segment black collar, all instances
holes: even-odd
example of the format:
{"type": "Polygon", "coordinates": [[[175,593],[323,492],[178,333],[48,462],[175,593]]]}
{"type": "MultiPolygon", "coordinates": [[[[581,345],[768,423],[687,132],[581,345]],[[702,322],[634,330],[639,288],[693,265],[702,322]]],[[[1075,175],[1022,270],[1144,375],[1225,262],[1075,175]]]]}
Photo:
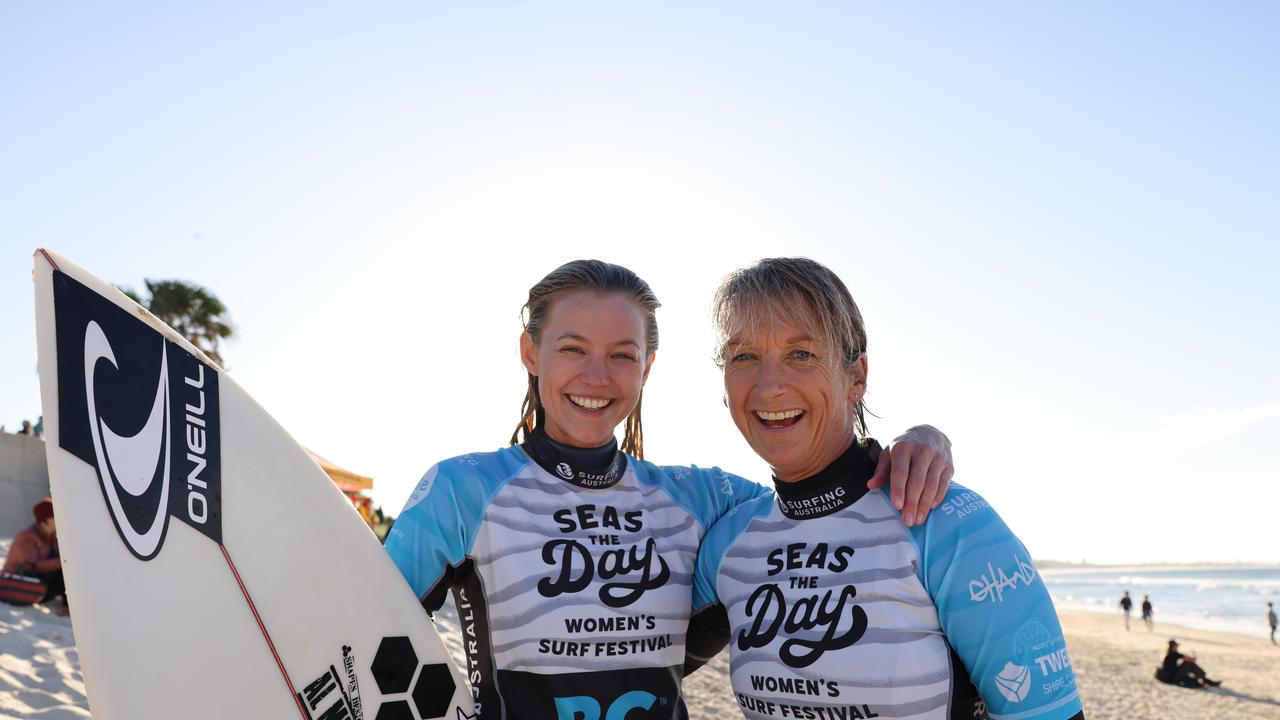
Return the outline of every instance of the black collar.
{"type": "Polygon", "coordinates": [[[784,515],[793,519],[807,519],[821,517],[834,513],[858,501],[868,491],[866,483],[873,476],[881,451],[879,444],[873,439],[852,442],[849,448],[827,467],[810,477],[791,483],[774,480],[779,506],[784,515]]]}
{"type": "Polygon", "coordinates": [[[616,439],[598,448],[578,448],[564,445],[551,439],[539,426],[521,446],[542,468],[553,475],[578,486],[593,489],[612,487],[620,480],[626,468],[626,455],[618,451],[616,439]]]}

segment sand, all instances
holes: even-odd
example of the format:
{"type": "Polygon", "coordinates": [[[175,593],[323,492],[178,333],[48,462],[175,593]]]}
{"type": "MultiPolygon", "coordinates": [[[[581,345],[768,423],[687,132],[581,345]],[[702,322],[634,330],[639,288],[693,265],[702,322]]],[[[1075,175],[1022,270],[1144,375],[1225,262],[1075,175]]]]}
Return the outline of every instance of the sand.
{"type": "MultiPolygon", "coordinates": [[[[0,604],[0,718],[38,718],[42,720],[65,720],[90,717],[70,620],[66,617],[57,617],[53,611],[59,605],[56,601],[53,608],[42,606],[17,607],[0,604]]],[[[7,554],[10,539],[0,539],[0,556],[7,554]]]]}
{"type": "MultiPolygon", "coordinates": [[[[1120,616],[1065,611],[1061,615],[1088,716],[1091,720],[1163,720],[1167,718],[1228,718],[1246,720],[1280,718],[1280,648],[1263,638],[1182,628],[1170,625],[1159,626],[1150,634],[1138,623],[1127,633],[1120,616]],[[1178,639],[1184,652],[1193,651],[1212,678],[1224,680],[1221,689],[1191,690],[1157,683],[1152,676],[1170,638],[1178,639]]],[[[54,615],[51,608],[0,606],[0,720],[61,720],[90,717],[69,618],[54,615]]],[[[728,655],[723,653],[685,683],[691,718],[741,718],[728,685],[728,655]]],[[[447,606],[436,618],[454,658],[463,659],[456,617],[447,606]]],[[[8,541],[0,538],[0,556],[7,551],[8,541]]]]}
{"type": "MultiPolygon", "coordinates": [[[[1151,718],[1226,718],[1247,720],[1280,718],[1280,646],[1272,645],[1268,639],[1157,624],[1151,633],[1136,619],[1130,632],[1125,632],[1121,615],[1062,611],[1060,615],[1084,701],[1086,716],[1091,719],[1151,718]],[[1178,640],[1181,653],[1194,655],[1210,677],[1224,682],[1221,688],[1202,690],[1181,688],[1156,682],[1152,675],[1165,654],[1169,638],[1178,640]]],[[[1265,623],[1260,612],[1259,625],[1265,623]]]]}

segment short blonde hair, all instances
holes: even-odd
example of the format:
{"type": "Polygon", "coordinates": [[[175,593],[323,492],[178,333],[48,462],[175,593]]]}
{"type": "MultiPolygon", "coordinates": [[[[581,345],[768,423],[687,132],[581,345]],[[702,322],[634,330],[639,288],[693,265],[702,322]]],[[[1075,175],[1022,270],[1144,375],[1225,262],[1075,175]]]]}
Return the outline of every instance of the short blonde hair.
{"type": "MultiPolygon", "coordinates": [[[[867,336],[862,316],[847,287],[833,271],[812,259],[797,258],[766,258],[749,267],[734,271],[723,280],[715,295],[712,311],[718,337],[715,361],[723,369],[728,360],[729,341],[745,329],[755,327],[770,319],[780,319],[800,327],[807,327],[830,348],[837,349],[844,369],[851,370],[858,359],[867,351],[867,336]]],[[[859,401],[855,410],[855,425],[860,435],[867,435],[863,403],[859,401]]]]}

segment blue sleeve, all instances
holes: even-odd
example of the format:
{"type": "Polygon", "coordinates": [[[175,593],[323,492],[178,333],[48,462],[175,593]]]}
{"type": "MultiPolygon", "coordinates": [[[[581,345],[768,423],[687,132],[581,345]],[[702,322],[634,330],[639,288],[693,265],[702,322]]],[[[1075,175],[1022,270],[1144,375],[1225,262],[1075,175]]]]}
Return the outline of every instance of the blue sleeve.
{"type": "Polygon", "coordinates": [[[417,597],[424,602],[441,581],[448,579],[450,571],[462,564],[470,551],[486,506],[500,484],[485,481],[484,456],[463,456],[445,461],[429,469],[415,488],[404,509],[396,519],[385,544],[386,549],[417,597]]]}
{"type": "Polygon", "coordinates": [[[716,579],[720,563],[727,546],[723,524],[719,524],[704,536],[699,548],[694,575],[692,609],[694,613],[706,607],[720,602],[716,589],[716,579]]]}
{"type": "Polygon", "coordinates": [[[772,496],[773,490],[755,482],[727,472],[717,467],[703,468],[696,466],[656,466],[643,462],[646,473],[642,481],[661,485],[675,501],[694,515],[705,528],[709,528],[717,521],[738,506],[764,496],[772,496]]]}
{"type": "Polygon", "coordinates": [[[747,528],[753,519],[769,512],[773,502],[771,495],[758,496],[753,501],[741,503],[719,520],[704,536],[699,548],[694,577],[692,609],[694,613],[709,606],[720,602],[716,588],[720,564],[727,550],[747,528]]]}
{"type": "Polygon", "coordinates": [[[994,719],[1019,720],[1026,718],[1069,718],[1083,710],[1061,627],[1047,590],[1032,563],[1030,554],[983,497],[961,486],[953,485],[938,510],[930,514],[926,524],[909,529],[920,556],[919,577],[932,597],[946,638],[965,666],[994,719]]]}
{"type": "Polygon", "coordinates": [[[715,468],[724,477],[724,481],[732,488],[730,500],[731,506],[725,512],[761,497],[772,496],[774,492],[772,489],[751,480],[715,468]]]}

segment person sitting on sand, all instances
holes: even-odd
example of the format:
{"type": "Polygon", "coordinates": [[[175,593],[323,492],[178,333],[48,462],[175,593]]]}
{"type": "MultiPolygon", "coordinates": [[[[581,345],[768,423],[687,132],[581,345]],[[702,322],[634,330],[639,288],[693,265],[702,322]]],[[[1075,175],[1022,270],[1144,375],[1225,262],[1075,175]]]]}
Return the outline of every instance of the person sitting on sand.
{"type": "Polygon", "coordinates": [[[45,602],[65,594],[65,589],[58,546],[52,501],[47,498],[38,502],[33,508],[34,524],[16,534],[4,563],[2,572],[37,578],[45,584],[47,590],[40,602],[45,602]]]}
{"type": "Polygon", "coordinates": [[[1165,657],[1161,668],[1157,670],[1155,677],[1161,682],[1190,688],[1211,687],[1218,687],[1222,682],[1209,679],[1202,668],[1195,662],[1195,655],[1184,655],[1178,652],[1178,643],[1171,638],[1168,645],[1168,651],[1165,657]]]}

